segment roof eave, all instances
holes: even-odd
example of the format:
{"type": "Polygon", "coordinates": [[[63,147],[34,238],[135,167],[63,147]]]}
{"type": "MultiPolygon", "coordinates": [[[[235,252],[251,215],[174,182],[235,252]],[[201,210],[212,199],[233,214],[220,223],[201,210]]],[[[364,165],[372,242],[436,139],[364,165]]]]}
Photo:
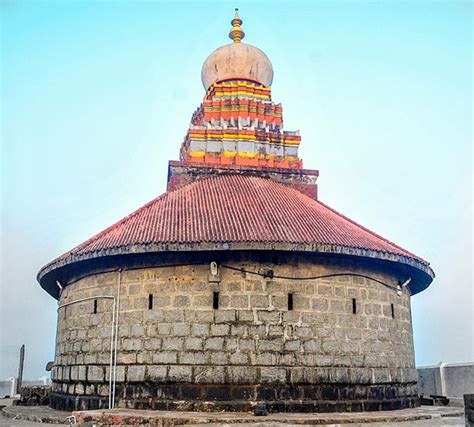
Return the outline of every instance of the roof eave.
{"type": "Polygon", "coordinates": [[[412,295],[419,293],[428,287],[436,275],[430,265],[412,257],[378,250],[323,243],[299,243],[277,242],[202,242],[184,243],[176,242],[174,243],[159,243],[137,244],[110,248],[78,254],[73,254],[55,259],[40,270],[37,275],[37,280],[44,289],[57,299],[57,292],[44,285],[44,278],[55,270],[62,269],[67,266],[85,261],[108,257],[124,256],[133,254],[185,252],[202,251],[238,251],[267,250],[329,254],[343,255],[391,262],[408,267],[415,272],[419,272],[416,279],[411,281],[408,287],[412,295]]]}

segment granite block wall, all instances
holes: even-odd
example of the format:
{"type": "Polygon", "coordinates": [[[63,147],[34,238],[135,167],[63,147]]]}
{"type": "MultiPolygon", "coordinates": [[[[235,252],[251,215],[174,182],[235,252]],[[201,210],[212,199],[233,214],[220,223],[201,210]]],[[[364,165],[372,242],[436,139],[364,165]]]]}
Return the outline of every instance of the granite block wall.
{"type": "Polygon", "coordinates": [[[113,301],[99,296],[116,296],[120,287],[119,325],[117,343],[116,400],[118,406],[168,408],[250,410],[256,402],[266,401],[272,410],[342,410],[360,410],[385,409],[417,405],[409,294],[406,288],[401,296],[397,295],[398,278],[393,275],[339,264],[297,261],[277,264],[248,260],[225,263],[230,267],[246,271],[233,270],[219,265],[216,277],[211,274],[209,264],[148,268],[91,275],[67,286],[62,292],[60,305],[91,297],[95,299],[75,303],[59,309],[55,364],[52,371],[53,393],[52,405],[56,407],[105,407],[109,389],[113,301]],[[301,280],[297,278],[342,273],[362,274],[371,278],[347,275],[314,280],[301,280]],[[369,278],[381,280],[393,288],[385,287],[369,278]]]}

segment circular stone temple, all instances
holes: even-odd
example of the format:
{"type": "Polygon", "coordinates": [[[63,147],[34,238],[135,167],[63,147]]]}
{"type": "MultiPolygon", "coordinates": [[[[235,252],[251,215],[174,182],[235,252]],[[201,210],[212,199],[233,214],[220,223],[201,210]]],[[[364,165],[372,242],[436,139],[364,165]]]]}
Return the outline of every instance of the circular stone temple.
{"type": "Polygon", "coordinates": [[[207,411],[214,410],[248,411],[264,407],[271,412],[367,411],[406,408],[418,405],[410,304],[410,297],[428,287],[435,275],[426,261],[345,217],[318,200],[316,181],[319,171],[304,169],[297,152],[301,139],[299,132],[283,131],[282,106],[272,101],[270,86],[273,74],[271,64],[261,50],[240,43],[243,33],[238,15],[232,21],[232,44],[213,52],[203,67],[205,98],[194,115],[180,151],[180,160],[169,162],[167,191],[125,218],[43,267],[37,275],[41,286],[59,301],[56,351],[52,372],[53,390],[50,406],[59,409],[87,409],[117,407],[207,411]]]}

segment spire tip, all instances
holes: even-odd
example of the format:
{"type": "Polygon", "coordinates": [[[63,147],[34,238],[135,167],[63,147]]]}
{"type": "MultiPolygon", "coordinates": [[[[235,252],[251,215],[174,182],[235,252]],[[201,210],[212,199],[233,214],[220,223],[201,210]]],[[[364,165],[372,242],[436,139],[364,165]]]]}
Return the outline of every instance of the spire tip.
{"type": "Polygon", "coordinates": [[[228,37],[232,39],[234,43],[240,43],[243,38],[245,37],[245,32],[241,29],[241,25],[243,21],[240,18],[239,13],[239,9],[235,7],[235,13],[234,17],[231,22],[232,27],[228,37]]]}

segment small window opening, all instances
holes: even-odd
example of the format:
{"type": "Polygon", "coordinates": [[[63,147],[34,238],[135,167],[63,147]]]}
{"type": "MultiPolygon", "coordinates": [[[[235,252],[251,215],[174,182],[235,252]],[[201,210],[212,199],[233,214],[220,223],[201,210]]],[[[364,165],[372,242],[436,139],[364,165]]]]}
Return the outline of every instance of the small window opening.
{"type": "Polygon", "coordinates": [[[213,292],[213,309],[218,309],[219,307],[219,292],[213,292]]]}
{"type": "Polygon", "coordinates": [[[294,294],[290,293],[288,295],[288,309],[289,311],[293,310],[294,306],[294,302],[293,295],[294,294]]]}
{"type": "Polygon", "coordinates": [[[391,312],[392,318],[395,318],[394,305],[395,304],[391,303],[391,312]]]}
{"type": "Polygon", "coordinates": [[[97,314],[97,299],[94,300],[93,310],[93,314],[97,314]]]}
{"type": "Polygon", "coordinates": [[[352,313],[355,314],[357,313],[357,307],[356,300],[354,297],[352,300],[352,313]]]}
{"type": "Polygon", "coordinates": [[[153,309],[153,294],[149,294],[148,299],[148,309],[151,310],[153,309]]]}

